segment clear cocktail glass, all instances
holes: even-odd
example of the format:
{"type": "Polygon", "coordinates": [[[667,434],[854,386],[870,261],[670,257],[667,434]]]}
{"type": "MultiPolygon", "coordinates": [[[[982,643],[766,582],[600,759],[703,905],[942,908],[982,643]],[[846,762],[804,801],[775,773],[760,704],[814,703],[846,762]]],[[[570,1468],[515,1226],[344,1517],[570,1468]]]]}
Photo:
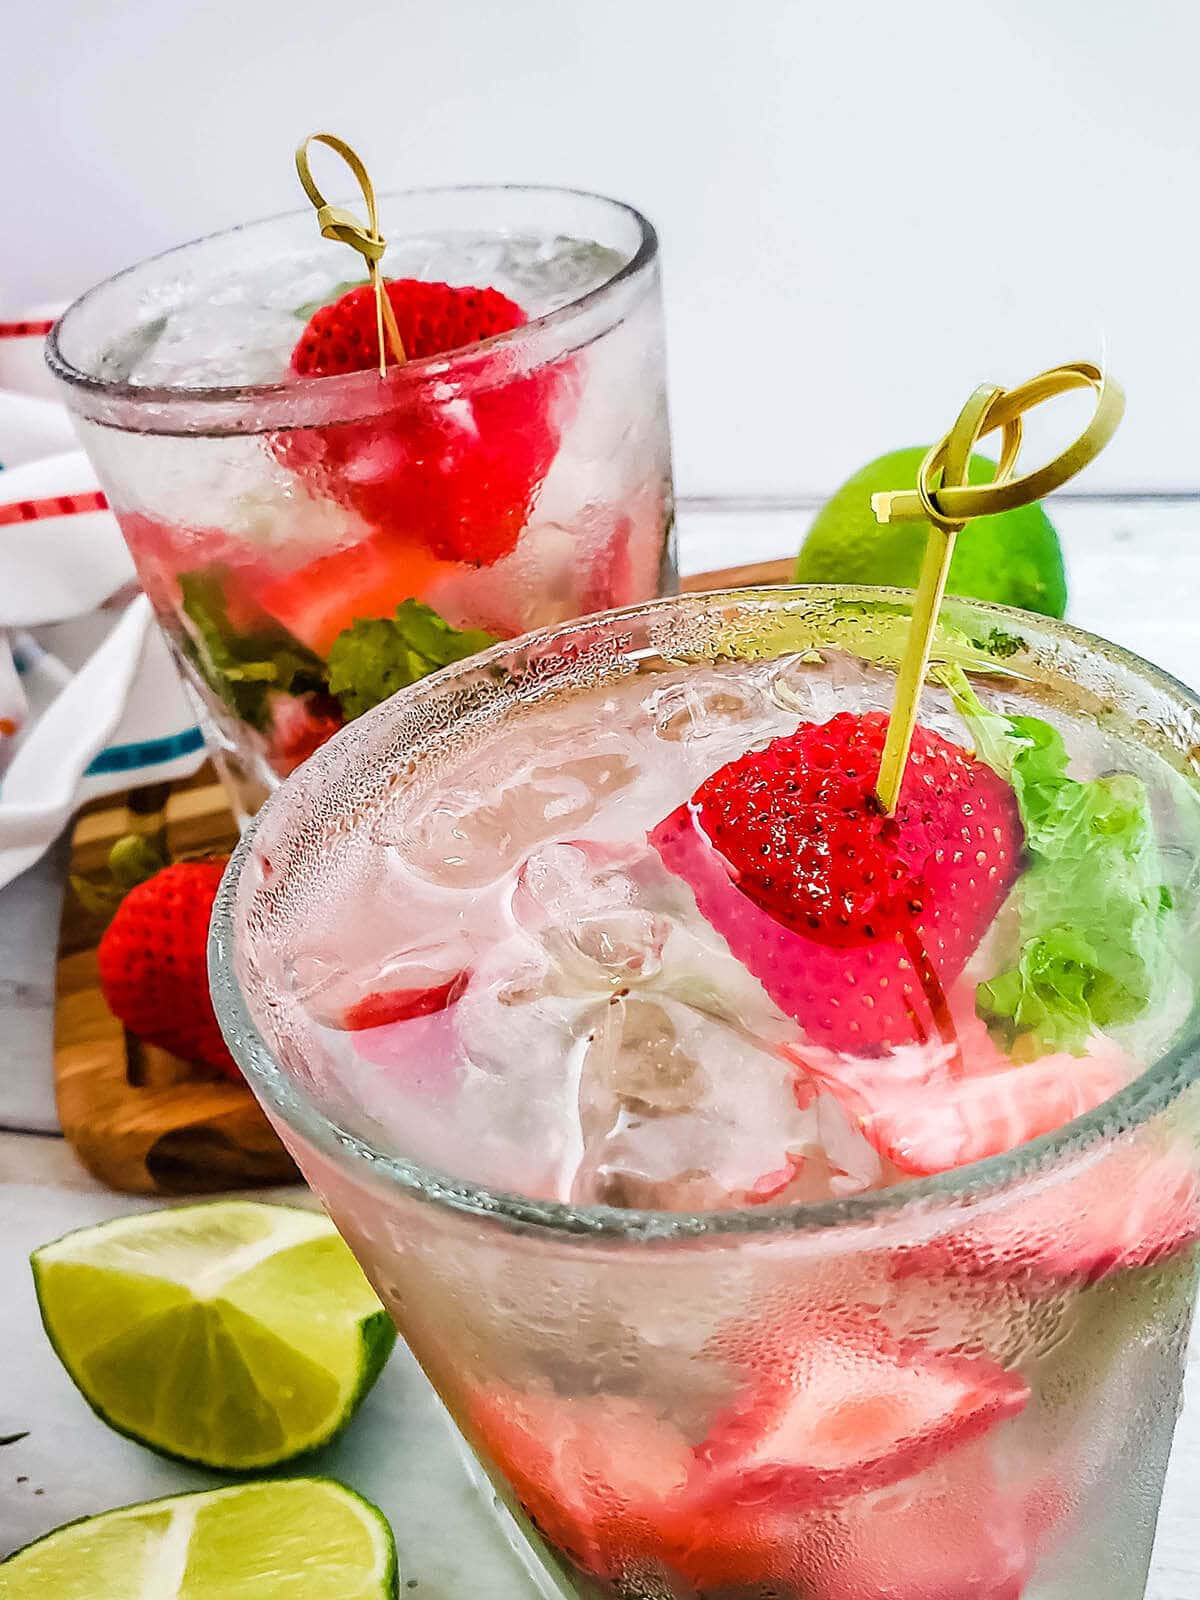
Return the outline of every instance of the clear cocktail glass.
{"type": "Polygon", "coordinates": [[[305,375],[291,364],[308,319],[363,277],[355,254],[319,237],[310,209],[195,241],[134,267],[83,295],[50,334],[48,359],[187,681],[197,693],[222,775],[242,816],[339,726],[402,684],[499,638],[673,590],[672,504],[658,251],[654,228],[632,208],[597,196],[547,188],[481,187],[398,192],[381,198],[385,277],[497,290],[519,309],[520,324],[473,343],[389,369],[305,375]]]}
{"type": "MultiPolygon", "coordinates": [[[[1138,1600],[1143,1594],[1191,1321],[1200,1223],[1197,1018],[1190,972],[1176,972],[1138,1036],[1051,1063],[1059,1074],[1098,1072],[1108,1088],[1062,1103],[1024,1144],[923,1177],[902,1151],[835,1120],[801,1158],[783,1159],[794,1119],[837,1111],[812,1085],[793,1095],[788,1063],[822,1053],[787,1036],[755,980],[698,926],[695,905],[653,862],[646,826],[725,760],[802,719],[888,707],[912,598],[900,591],[796,588],[666,600],[534,635],[428,679],[363,718],[282,787],[251,825],[227,871],[213,923],[211,967],[218,1016],[249,1081],[457,1422],[527,1531],[529,1560],[546,1593],[710,1600],[1138,1600]]],[[[1134,773],[1146,789],[1179,929],[1195,928],[1199,834],[1193,784],[1200,701],[1142,660],[1067,625],[1000,608],[950,600],[940,622],[933,658],[964,668],[988,708],[1022,709],[1058,725],[1080,771],[1134,773]]],[[[955,737],[948,695],[929,686],[920,721],[955,737]]],[[[911,1101],[910,1151],[949,1126],[911,1101]]],[[[958,1011],[964,1054],[983,1025],[958,1011]]],[[[1038,1075],[1046,1058],[1005,1069],[1038,1075]]]]}

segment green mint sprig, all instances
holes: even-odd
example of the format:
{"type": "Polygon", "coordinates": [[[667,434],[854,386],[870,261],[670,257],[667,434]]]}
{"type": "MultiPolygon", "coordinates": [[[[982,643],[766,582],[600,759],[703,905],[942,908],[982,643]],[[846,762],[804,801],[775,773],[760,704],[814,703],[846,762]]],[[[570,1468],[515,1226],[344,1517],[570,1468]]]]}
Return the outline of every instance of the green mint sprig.
{"type": "Polygon", "coordinates": [[[456,630],[433,609],[414,599],[405,599],[391,618],[358,620],[338,636],[329,650],[329,691],[337,697],[346,718],[355,718],[398,691],[446,665],[466,658],[498,642],[497,638],[484,630],[456,630]]]}
{"type": "Polygon", "coordinates": [[[1091,1031],[1132,1022],[1151,1006],[1173,965],[1169,944],[1172,899],[1165,882],[1145,784],[1132,773],[1118,773],[1083,781],[1067,776],[1067,751],[1058,730],[1038,717],[1008,716],[984,708],[959,667],[939,671],[975,741],[978,756],[1012,784],[1024,829],[1029,863],[1016,888],[1020,942],[1015,964],[977,987],[976,1009],[1016,1057],[1059,1050],[1082,1054],[1091,1031]]]}
{"type": "Polygon", "coordinates": [[[261,731],[270,723],[269,693],[274,690],[298,694],[327,688],[327,673],[323,661],[284,629],[265,620],[261,627],[242,632],[229,621],[223,586],[223,572],[216,568],[181,575],[182,610],[190,625],[183,636],[183,648],[211,689],[243,719],[261,731]]]}

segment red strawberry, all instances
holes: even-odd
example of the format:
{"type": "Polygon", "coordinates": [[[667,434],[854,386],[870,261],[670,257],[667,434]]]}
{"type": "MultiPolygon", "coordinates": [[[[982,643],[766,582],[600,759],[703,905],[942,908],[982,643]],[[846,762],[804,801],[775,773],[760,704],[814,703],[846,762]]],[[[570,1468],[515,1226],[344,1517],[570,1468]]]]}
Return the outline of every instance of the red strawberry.
{"type": "MultiPolygon", "coordinates": [[[[395,408],[376,418],[278,435],[275,453],[320,491],[353,508],[372,526],[423,546],[440,559],[490,565],[512,551],[527,520],[535,496],[558,448],[558,427],[551,415],[561,376],[548,367],[523,376],[510,376],[500,355],[493,364],[435,398],[426,388],[411,394],[397,383],[395,408]]],[[[494,289],[458,288],[408,279],[391,281],[386,288],[409,360],[453,352],[522,325],[526,320],[521,308],[494,289]]],[[[370,369],[378,360],[374,293],[364,285],[314,314],[293,354],[291,366],[296,376],[313,377],[370,369]]]]}
{"type": "Polygon", "coordinates": [[[140,513],[120,512],[117,517],[137,568],[139,581],[158,611],[169,614],[176,612],[181,604],[179,574],[200,571],[218,573],[229,622],[236,628],[252,631],[263,624],[262,614],[254,600],[254,590],[269,568],[243,535],[218,528],[200,528],[164,522],[140,513]]]}
{"type": "Polygon", "coordinates": [[[1006,1490],[981,1447],[969,1447],[938,1468],[882,1490],[852,1496],[836,1508],[800,1514],[768,1497],[760,1503],[719,1503],[679,1522],[672,1562],[702,1594],[730,1591],[803,1596],[807,1600],[1022,1600],[1033,1557],[1019,1500],[1006,1490]]]}
{"type": "Polygon", "coordinates": [[[807,1582],[811,1542],[822,1537],[823,1522],[818,1515],[799,1515],[791,1508],[766,1504],[714,1503],[694,1512],[683,1511],[668,1525],[669,1563],[703,1596],[713,1592],[754,1595],[809,1596],[807,1582]]]}
{"type": "Polygon", "coordinates": [[[999,907],[1016,874],[1022,836],[1013,792],[990,768],[935,733],[917,728],[895,817],[884,816],[873,794],[889,717],[840,713],[825,724],[809,724],[725,765],[652,832],[651,841],[668,867],[689,883],[703,914],[780,1007],[800,1022],[813,1042],[862,1057],[934,1036],[949,1025],[942,993],[956,979],[999,907]]]}
{"type": "MultiPolygon", "coordinates": [[[[906,1173],[923,1177],[1006,1152],[1059,1127],[1109,1099],[1136,1074],[1132,1063],[1112,1042],[1097,1038],[1089,1055],[1052,1054],[1017,1066],[994,1045],[983,1023],[966,1004],[951,1007],[955,1045],[936,1053],[925,1049],[900,1050],[883,1062],[803,1046],[783,1045],[785,1052],[839,1099],[879,1154],[906,1173]]],[[[802,1093],[810,1092],[808,1082],[801,1078],[802,1093]]]]}
{"type": "Polygon", "coordinates": [[[1200,1238],[1200,1178],[1195,1151],[1185,1142],[1166,1147],[1148,1139],[1136,1145],[1118,1145],[1071,1172],[1050,1175],[940,1237],[918,1244],[898,1256],[894,1269],[897,1278],[946,1271],[975,1277],[1018,1280],[1027,1292],[1056,1291],[1065,1284],[1088,1285],[1116,1271],[1149,1266],[1165,1261],[1200,1238]]]}
{"type": "Polygon", "coordinates": [[[618,518],[608,539],[593,557],[580,598],[579,610],[581,615],[635,603],[639,596],[634,559],[634,524],[631,517],[624,515],[618,518]]]}
{"type": "Polygon", "coordinates": [[[262,609],[321,657],[326,656],[335,639],[355,621],[391,617],[406,598],[421,596],[438,577],[460,570],[452,563],[439,561],[418,544],[405,544],[394,537],[375,534],[346,547],[321,556],[301,568],[258,584],[256,598],[262,609]]]}
{"type": "Polygon", "coordinates": [[[345,725],[338,703],[328,695],[309,693],[302,696],[277,694],[272,696],[271,723],[268,735],[269,764],[280,777],[286,777],[345,725]]]}
{"type": "MultiPolygon", "coordinates": [[[[386,289],[407,359],[413,360],[454,351],[523,325],[526,319],[521,307],[495,289],[457,288],[441,283],[399,278],[387,282],[386,289]]],[[[379,364],[375,292],[368,283],[346,292],[339,300],[314,312],[292,354],[291,370],[299,376],[326,376],[366,370],[379,364]]]]}
{"type": "Polygon", "coordinates": [[[753,1372],[745,1392],[715,1423],[697,1453],[711,1471],[706,1499],[804,1509],[837,1502],[846,1496],[912,1476],[946,1453],[1023,1409],[1030,1392],[1024,1380],[988,1359],[941,1356],[912,1345],[900,1345],[883,1328],[842,1318],[813,1317],[784,1334],[751,1329],[742,1341],[753,1372]]]}
{"type": "Polygon", "coordinates": [[[220,1034],[209,992],[206,962],[206,948],[211,909],[226,861],[174,863],[135,887],[126,895],[99,943],[97,958],[101,986],[111,1011],[132,1034],[185,1060],[200,1062],[240,1081],[240,1073],[220,1034]]]}
{"type": "MultiPolygon", "coordinates": [[[[439,1009],[415,1013],[398,1020],[356,1030],[349,1035],[354,1052],[360,1060],[381,1071],[387,1084],[403,1095],[407,1114],[421,1101],[449,1109],[461,1087],[466,1070],[454,1000],[439,1009]]],[[[379,996],[381,1003],[391,997],[379,996]]]]}
{"type": "Polygon", "coordinates": [[[523,1506],[543,1534],[586,1570],[601,1578],[617,1577],[626,1566],[662,1558],[674,1526],[672,1507],[681,1502],[695,1467],[694,1455],[681,1433],[638,1400],[616,1396],[567,1397],[497,1387],[478,1392],[469,1408],[468,1421],[489,1454],[512,1483],[523,1506]]]}
{"type": "Polygon", "coordinates": [[[342,1025],[348,1031],[368,1030],[431,1015],[444,1010],[461,996],[470,975],[460,971],[443,984],[368,994],[346,1010],[342,1025]]]}

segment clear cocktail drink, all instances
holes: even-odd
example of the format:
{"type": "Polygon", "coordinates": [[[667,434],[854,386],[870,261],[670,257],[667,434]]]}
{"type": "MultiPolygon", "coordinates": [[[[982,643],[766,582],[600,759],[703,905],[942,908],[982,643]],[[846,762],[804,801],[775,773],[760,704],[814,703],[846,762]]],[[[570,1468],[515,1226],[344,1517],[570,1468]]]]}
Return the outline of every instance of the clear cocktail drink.
{"type": "Polygon", "coordinates": [[[596,196],[547,189],[479,188],[406,192],[382,198],[386,278],[408,361],[379,377],[374,298],[357,255],[318,236],[311,210],[201,240],[131,269],[81,298],[50,337],[49,360],[187,680],[199,695],[223,772],[243,813],[339,727],[401,686],[500,638],[673,588],[671,489],[657,245],[652,226],[632,209],[596,196]]]}
{"type": "Polygon", "coordinates": [[[969,603],[948,603],[896,816],[884,817],[872,794],[909,602],[887,592],[797,590],[668,602],[544,634],[449,671],[370,715],[284,786],[240,848],[213,925],[217,1010],[252,1083],[461,1427],[580,1595],[765,1600],[1056,1600],[1086,1592],[1126,1600],[1142,1595],[1191,1313],[1199,1222],[1194,945],[1200,817],[1191,776],[1200,712],[1191,694],[1134,658],[1065,626],[969,603]]]}

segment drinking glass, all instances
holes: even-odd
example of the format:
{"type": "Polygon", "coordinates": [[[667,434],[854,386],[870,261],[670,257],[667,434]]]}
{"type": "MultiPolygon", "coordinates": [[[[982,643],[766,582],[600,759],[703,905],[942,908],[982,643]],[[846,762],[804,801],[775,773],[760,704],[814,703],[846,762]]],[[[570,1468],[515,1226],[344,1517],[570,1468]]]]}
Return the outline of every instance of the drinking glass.
{"type": "MultiPolygon", "coordinates": [[[[1038,1600],[1142,1597],[1177,1407],[1196,1282],[1200,1036],[1195,1010],[1176,1018],[1156,1060],[1099,1108],[1003,1155],[886,1189],[808,1204],[674,1212],[563,1203],[486,1182],[487,1156],[461,1142],[451,1170],[420,1160],[416,1123],[358,1097],[306,1007],[341,957],[336,934],[386,897],[386,853],[418,793],[436,798],[463,750],[501,749],[519,714],[607,686],[661,682],[664,670],[733,672],[743,662],[797,661],[838,700],[847,660],[894,672],[912,600],[901,590],[767,589],[666,600],[538,633],[426,680],[365,717],[278,790],[243,837],[220,888],[209,962],[218,1017],[249,1082],[474,1450],[527,1532],[526,1553],[545,1593],[656,1600],[1038,1600]],[[873,1390],[854,1328],[882,1328],[902,1370],[933,1386],[986,1369],[989,1396],[954,1439],[917,1439],[886,1460],[859,1459],[854,1435],[892,1402],[873,1390]],[[769,1432],[798,1403],[814,1436],[830,1371],[841,1371],[830,1452],[845,1448],[844,1471],[751,1469],[736,1500],[696,1489],[694,1470],[749,1427],[769,1432]],[[797,1352],[821,1350],[810,1389],[792,1389],[797,1352]]],[[[1164,852],[1176,864],[1177,910],[1193,924],[1197,912],[1195,790],[1200,701],[1181,685],[1130,653],[1063,623],[974,602],[946,601],[934,654],[968,653],[975,690],[987,701],[1006,686],[1053,715],[1076,716],[1147,781],[1164,852]]]]}
{"type": "Polygon", "coordinates": [[[241,817],[341,725],[395,688],[499,638],[675,589],[671,485],[658,248],[653,226],[632,208],[599,196],[546,187],[468,187],[398,192],[381,198],[386,276],[501,291],[524,313],[520,324],[477,343],[389,368],[301,377],[289,363],[309,316],[351,287],[363,264],[350,250],[320,238],[311,209],[237,228],[149,259],[94,288],[68,309],[49,336],[48,359],[187,682],[197,694],[218,765],[241,817]]]}

